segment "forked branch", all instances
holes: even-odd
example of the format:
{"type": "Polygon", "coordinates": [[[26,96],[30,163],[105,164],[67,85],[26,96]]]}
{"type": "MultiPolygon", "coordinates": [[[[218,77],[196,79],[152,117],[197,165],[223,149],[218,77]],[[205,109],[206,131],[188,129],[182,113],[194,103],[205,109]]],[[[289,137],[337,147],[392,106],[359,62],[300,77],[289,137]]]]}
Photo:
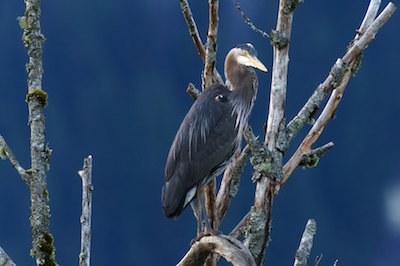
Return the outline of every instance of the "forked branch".
{"type": "Polygon", "coordinates": [[[297,167],[301,161],[300,157],[311,150],[312,146],[321,134],[325,127],[336,111],[338,105],[342,98],[343,93],[350,78],[353,72],[353,66],[361,53],[372,40],[374,40],[376,34],[392,15],[396,9],[393,3],[389,3],[377,18],[373,21],[377,13],[376,1],[372,1],[356,37],[353,45],[343,57],[337,61],[329,75],[323,83],[319,86],[310,99],[295,118],[288,124],[287,129],[291,134],[291,138],[298,132],[293,128],[298,126],[299,130],[311,116],[325,96],[333,89],[335,89],[332,93],[330,98],[319,117],[294,154],[283,168],[284,178],[280,184],[281,187],[297,167]],[[372,24],[368,25],[372,20],[372,24]]]}

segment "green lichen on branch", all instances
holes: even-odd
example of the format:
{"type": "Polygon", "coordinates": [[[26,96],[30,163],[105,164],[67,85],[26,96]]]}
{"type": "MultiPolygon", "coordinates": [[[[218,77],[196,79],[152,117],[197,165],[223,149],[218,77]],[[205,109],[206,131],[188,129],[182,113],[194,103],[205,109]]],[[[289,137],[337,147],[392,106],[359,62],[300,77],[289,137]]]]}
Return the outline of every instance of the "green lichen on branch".
{"type": "Polygon", "coordinates": [[[289,13],[293,11],[294,11],[297,6],[298,5],[304,2],[303,0],[285,0],[284,3],[284,7],[283,9],[284,13],[288,14],[289,13]]]}
{"type": "Polygon", "coordinates": [[[42,90],[43,62],[43,45],[45,38],[41,31],[40,22],[41,13],[40,6],[40,0],[25,0],[26,8],[24,16],[19,19],[20,25],[24,30],[22,37],[23,44],[27,51],[29,58],[26,68],[28,75],[27,83],[28,87],[28,93],[26,97],[29,113],[29,123],[31,131],[31,169],[26,171],[26,181],[30,190],[31,202],[31,213],[30,222],[32,229],[32,246],[31,254],[36,258],[36,265],[43,265],[50,266],[57,265],[54,258],[54,253],[53,238],[49,232],[49,220],[50,212],[48,202],[49,200],[47,188],[47,172],[49,168],[48,163],[50,159],[51,151],[45,144],[45,121],[43,109],[47,104],[48,94],[42,90]]]}
{"type": "Polygon", "coordinates": [[[330,84],[334,89],[338,87],[341,84],[344,74],[349,71],[349,69],[344,62],[340,59],[338,59],[334,66],[332,68],[330,73],[332,76],[333,77],[331,82],[330,84]]]}
{"type": "MultiPolygon", "coordinates": [[[[355,58],[354,63],[351,69],[352,75],[352,76],[356,76],[355,75],[361,67],[363,58],[364,57],[362,53],[360,53],[356,59],[355,58]]],[[[349,50],[355,43],[359,38],[352,40],[347,47],[347,50],[349,50]]],[[[369,46],[367,45],[364,49],[365,49],[369,46]]]]}
{"type": "Polygon", "coordinates": [[[19,27],[20,25],[21,29],[26,29],[27,27],[27,20],[25,16],[19,16],[21,17],[17,17],[18,23],[19,21],[19,27]]]}
{"type": "Polygon", "coordinates": [[[264,261],[265,257],[266,248],[271,239],[270,238],[270,232],[272,228],[271,221],[268,225],[268,228],[266,228],[266,222],[268,214],[267,210],[263,209],[256,213],[254,206],[251,209],[250,214],[247,220],[246,225],[244,229],[245,230],[245,234],[244,246],[248,247],[255,260],[264,261]],[[269,231],[268,235],[268,239],[264,245],[265,230],[269,231]]]}
{"type": "Polygon", "coordinates": [[[22,36],[22,40],[26,49],[28,49],[28,55],[31,57],[42,58],[42,49],[45,38],[40,29],[40,19],[41,15],[40,6],[40,0],[31,0],[26,2],[27,6],[24,16],[18,18],[20,27],[24,29],[24,32],[22,36]]]}
{"type": "Polygon", "coordinates": [[[8,158],[8,157],[4,148],[1,144],[0,147],[0,158],[4,160],[8,158]]]}
{"type": "Polygon", "coordinates": [[[37,99],[41,104],[43,107],[46,107],[48,103],[47,101],[48,97],[48,94],[42,90],[38,89],[32,92],[27,94],[26,97],[26,102],[29,102],[31,100],[37,99]]]}
{"type": "Polygon", "coordinates": [[[290,41],[286,33],[273,30],[272,30],[269,38],[270,40],[271,45],[279,49],[285,48],[290,42],[290,41]]]}
{"type": "Polygon", "coordinates": [[[300,165],[309,167],[310,168],[316,167],[319,161],[319,158],[317,154],[314,153],[310,154],[304,155],[304,157],[300,165]]]}
{"type": "MultiPolygon", "coordinates": [[[[41,259],[43,263],[40,263],[40,265],[47,266],[56,266],[57,264],[55,261],[55,248],[53,244],[54,240],[53,236],[48,232],[47,232],[43,234],[43,240],[38,243],[40,248],[41,253],[45,256],[41,259]]],[[[35,251],[31,248],[31,256],[35,256],[37,255],[35,251]]]]}

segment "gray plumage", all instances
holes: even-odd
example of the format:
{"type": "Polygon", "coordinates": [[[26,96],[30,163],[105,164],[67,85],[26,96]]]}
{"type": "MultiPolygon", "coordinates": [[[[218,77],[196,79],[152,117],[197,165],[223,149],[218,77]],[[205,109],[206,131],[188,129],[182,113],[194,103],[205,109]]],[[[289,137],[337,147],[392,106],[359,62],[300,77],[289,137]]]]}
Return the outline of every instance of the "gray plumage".
{"type": "Polygon", "coordinates": [[[213,178],[221,174],[229,163],[234,153],[241,145],[242,133],[247,123],[257,92],[258,84],[257,77],[252,67],[256,67],[267,72],[265,67],[256,57],[257,53],[251,44],[244,44],[232,49],[228,54],[225,61],[225,76],[229,85],[214,84],[206,88],[192,106],[183,121],[176,135],[168,155],[165,170],[165,184],[162,191],[163,210],[166,216],[170,218],[179,216],[187,205],[195,196],[194,190],[198,186],[204,186],[213,178]]]}

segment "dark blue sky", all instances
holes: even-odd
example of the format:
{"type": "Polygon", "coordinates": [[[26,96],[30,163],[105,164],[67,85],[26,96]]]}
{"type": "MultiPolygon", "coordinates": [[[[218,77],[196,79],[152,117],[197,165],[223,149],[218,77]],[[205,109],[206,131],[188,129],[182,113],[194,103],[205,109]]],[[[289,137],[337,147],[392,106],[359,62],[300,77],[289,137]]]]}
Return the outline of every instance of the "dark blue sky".
{"type": "MultiPolygon", "coordinates": [[[[80,247],[81,180],[77,173],[87,155],[92,153],[94,165],[93,174],[94,189],[92,244],[92,265],[174,265],[185,254],[196,231],[195,219],[188,208],[177,221],[164,217],[160,200],[165,160],[174,136],[184,116],[194,101],[184,92],[190,81],[199,87],[202,62],[195,49],[183,18],[178,1],[91,1],[72,0],[68,1],[42,1],[42,29],[45,36],[43,89],[49,94],[49,105],[45,108],[47,141],[53,150],[48,180],[51,214],[50,232],[55,236],[56,260],[61,265],[77,265],[80,247]]],[[[400,68],[399,31],[400,19],[397,10],[365,52],[361,70],[350,81],[339,106],[336,119],[332,120],[316,144],[321,145],[333,140],[335,147],[322,157],[317,167],[312,169],[297,169],[274,201],[272,238],[267,255],[267,264],[290,265],[307,219],[316,219],[318,227],[310,260],[322,253],[324,265],[332,265],[337,257],[342,265],[400,265],[400,229],[400,140],[399,136],[400,94],[397,75],[400,68]]],[[[368,4],[367,0],[347,1],[324,1],[308,0],[295,10],[290,52],[286,117],[291,119],[328,74],[336,59],[343,55],[362,19],[368,4]]],[[[27,125],[26,84],[25,64],[28,58],[21,42],[22,31],[16,18],[24,14],[24,1],[6,0],[0,2],[0,131],[25,169],[29,167],[29,129],[27,125]]],[[[31,242],[29,190],[8,161],[0,161],[0,245],[20,265],[31,265],[35,262],[29,255],[31,242]]],[[[220,1],[220,21],[217,63],[219,72],[223,74],[223,61],[227,52],[239,43],[252,42],[258,51],[260,60],[272,70],[272,48],[267,40],[251,30],[229,0],[220,1]]],[[[241,181],[241,187],[220,229],[227,235],[249,209],[253,201],[254,185],[250,180],[251,169],[248,165],[241,181]]],[[[276,26],[277,1],[249,1],[238,2],[255,25],[268,32],[276,26]]],[[[262,127],[266,119],[271,73],[257,72],[261,86],[250,121],[255,133],[263,136],[262,127]]],[[[206,40],[208,17],[207,1],[192,1],[192,8],[202,39],[206,40]]],[[[285,160],[289,159],[309,128],[301,131],[288,150],[285,160]]],[[[388,2],[383,0],[382,9],[388,2]]]]}

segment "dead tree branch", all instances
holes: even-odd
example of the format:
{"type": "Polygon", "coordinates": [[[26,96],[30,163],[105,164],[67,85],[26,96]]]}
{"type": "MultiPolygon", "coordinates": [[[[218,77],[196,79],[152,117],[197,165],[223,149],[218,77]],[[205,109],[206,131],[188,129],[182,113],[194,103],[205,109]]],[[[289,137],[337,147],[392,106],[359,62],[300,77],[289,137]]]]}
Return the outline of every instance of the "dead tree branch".
{"type": "Polygon", "coordinates": [[[289,43],[291,32],[293,17],[293,12],[297,4],[302,1],[292,2],[280,0],[277,25],[274,36],[280,36],[281,41],[275,42],[273,51],[274,61],[272,72],[271,88],[268,119],[265,140],[265,144],[266,150],[258,155],[253,148],[252,150],[253,156],[261,159],[253,165],[259,169],[257,177],[253,175],[253,180],[257,181],[254,203],[254,214],[249,218],[252,224],[248,224],[245,236],[245,242],[254,256],[257,265],[261,265],[264,260],[266,250],[268,245],[271,221],[272,217],[271,213],[274,195],[275,184],[283,178],[282,170],[282,162],[283,152],[279,147],[279,140],[284,132],[284,122],[285,124],[284,111],[286,98],[287,76],[289,57],[289,43]],[[267,151],[269,154],[264,153],[267,151]],[[253,221],[251,217],[254,217],[253,221]]]}
{"type": "Polygon", "coordinates": [[[30,219],[33,235],[33,246],[31,254],[36,257],[36,265],[56,265],[54,254],[53,238],[49,231],[49,216],[47,182],[46,180],[49,160],[51,155],[51,150],[45,145],[45,120],[43,110],[47,103],[47,94],[42,89],[43,59],[43,45],[45,38],[41,32],[40,21],[41,12],[39,0],[26,0],[26,10],[24,15],[20,20],[20,24],[24,29],[22,40],[28,52],[29,61],[26,65],[26,69],[28,74],[28,93],[26,97],[29,111],[29,123],[31,130],[31,169],[27,170],[27,183],[29,187],[31,196],[31,219],[30,219]],[[21,23],[22,19],[25,23],[21,23]]]}
{"type": "Polygon", "coordinates": [[[315,220],[311,219],[309,219],[307,223],[301,239],[299,247],[296,252],[294,266],[306,266],[308,265],[308,261],[311,251],[313,244],[313,240],[316,233],[317,226],[315,220]]]}
{"type": "Polygon", "coordinates": [[[16,266],[15,262],[10,258],[4,250],[0,247],[0,266],[16,266]]]}
{"type": "Polygon", "coordinates": [[[377,1],[372,1],[356,37],[353,45],[343,57],[336,62],[329,75],[323,83],[319,86],[310,99],[295,118],[288,124],[287,129],[293,136],[298,132],[293,128],[305,124],[307,119],[316,111],[320,103],[327,94],[334,89],[328,102],[317,120],[294,154],[283,168],[284,178],[279,185],[281,187],[301,162],[301,157],[310,150],[312,146],[321,134],[323,130],[336,111],[343,94],[345,88],[353,72],[353,66],[359,55],[374,38],[377,33],[380,29],[392,15],[396,8],[392,3],[389,3],[379,16],[374,20],[377,11],[376,4],[377,1]],[[374,22],[368,27],[370,20],[374,22]],[[367,31],[363,32],[367,27],[367,31]]]}
{"type": "MultiPolygon", "coordinates": [[[[179,0],[181,5],[182,12],[189,30],[189,32],[192,37],[195,46],[200,56],[204,63],[206,62],[206,49],[204,48],[203,43],[199,34],[199,32],[189,5],[188,0],[179,0]]],[[[223,84],[224,83],[221,76],[215,67],[213,70],[213,77],[215,81],[215,82],[223,84]]]]}
{"type": "Polygon", "coordinates": [[[92,205],[92,194],[93,190],[92,177],[92,157],[90,154],[84,161],[83,170],[77,171],[82,180],[82,205],[81,226],[81,252],[79,256],[79,266],[90,266],[91,234],[91,227],[92,205]]]}
{"type": "MultiPolygon", "coordinates": [[[[217,212],[210,211],[212,217],[216,217],[214,228],[218,228],[228,208],[236,187],[232,173],[240,173],[251,150],[252,153],[251,162],[254,169],[252,180],[257,182],[254,205],[231,233],[230,236],[239,239],[244,235],[245,239],[243,243],[250,250],[256,265],[261,265],[268,245],[272,220],[272,209],[274,197],[286,180],[298,165],[314,166],[318,161],[319,157],[333,147],[332,141],[315,149],[311,148],[336,110],[348,81],[350,77],[355,71],[361,53],[368,43],[374,39],[376,34],[397,8],[390,2],[376,20],[375,18],[381,1],[371,0],[369,7],[355,39],[346,54],[335,63],[326,79],[314,92],[299,113],[286,125],[284,113],[286,97],[287,76],[289,57],[289,46],[294,9],[302,0],[281,0],[280,3],[276,30],[270,36],[271,42],[274,46],[274,62],[272,73],[271,91],[266,135],[264,141],[259,142],[252,132],[250,127],[243,133],[248,144],[241,154],[236,154],[234,162],[225,172],[216,201],[217,212]],[[283,168],[282,160],[283,156],[290,142],[302,127],[313,118],[323,100],[329,93],[331,96],[324,109],[298,149],[283,168]]],[[[181,262],[196,258],[200,261],[198,265],[202,264],[211,253],[219,253],[214,249],[214,244],[210,243],[205,247],[193,247],[207,237],[196,243],[181,262]]],[[[299,250],[303,250],[306,243],[309,247],[316,228],[314,221],[310,220],[306,227],[299,250]]],[[[297,265],[301,265],[309,256],[298,251],[297,265]]],[[[192,97],[198,97],[198,92],[192,86],[188,87],[192,97]]],[[[210,27],[213,14],[210,5],[210,27]]],[[[200,245],[206,245],[205,239],[200,245]]],[[[209,4],[218,2],[210,0],[209,4]]],[[[215,195],[215,190],[209,194],[215,195]]],[[[216,38],[212,44],[216,45],[216,38]]],[[[210,73],[211,66],[206,73],[210,73]]],[[[209,202],[212,208],[213,202],[209,202]]],[[[223,234],[217,237],[225,237],[223,234]]],[[[206,79],[210,83],[210,78],[206,79]]]]}
{"type": "Polygon", "coordinates": [[[252,256],[248,249],[244,246],[242,242],[234,238],[228,236],[222,235],[216,236],[207,236],[203,237],[198,241],[194,243],[188,253],[184,257],[176,266],[202,266],[209,255],[213,253],[218,254],[223,257],[234,266],[254,266],[256,265],[252,256]]]}
{"type": "Polygon", "coordinates": [[[3,159],[9,158],[12,168],[13,166],[21,176],[23,180],[27,181],[27,175],[26,171],[19,163],[19,162],[15,156],[12,152],[11,149],[6,142],[2,136],[0,134],[0,157],[3,159]]]}

